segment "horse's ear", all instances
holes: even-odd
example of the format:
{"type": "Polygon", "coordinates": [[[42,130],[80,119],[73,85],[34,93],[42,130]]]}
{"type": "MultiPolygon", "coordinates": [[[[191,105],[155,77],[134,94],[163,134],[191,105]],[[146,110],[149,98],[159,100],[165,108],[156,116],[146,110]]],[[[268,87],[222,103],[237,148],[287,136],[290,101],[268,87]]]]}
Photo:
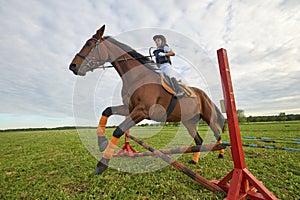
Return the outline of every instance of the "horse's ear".
{"type": "Polygon", "coordinates": [[[105,28],[105,25],[104,25],[97,31],[96,35],[100,38],[103,36],[105,28]]]}

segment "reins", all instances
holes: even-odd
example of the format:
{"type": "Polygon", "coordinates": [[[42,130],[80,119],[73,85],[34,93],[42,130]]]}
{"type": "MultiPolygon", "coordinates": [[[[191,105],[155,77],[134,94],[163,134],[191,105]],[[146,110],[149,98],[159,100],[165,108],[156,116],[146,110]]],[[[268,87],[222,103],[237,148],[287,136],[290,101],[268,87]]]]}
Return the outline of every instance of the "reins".
{"type": "MultiPolygon", "coordinates": [[[[160,70],[159,68],[151,67],[146,64],[155,64],[152,60],[153,55],[151,55],[151,51],[150,53],[152,47],[150,47],[149,50],[149,56],[142,56],[140,57],[130,58],[122,56],[117,59],[113,61],[111,61],[111,63],[116,62],[121,62],[125,61],[126,62],[131,60],[135,60],[139,61],[139,59],[147,58],[151,58],[148,63],[144,63],[143,65],[151,70],[156,71],[160,70]]],[[[109,68],[113,68],[113,66],[112,65],[104,66],[104,64],[97,67],[92,68],[94,69],[99,68],[104,70],[109,68]]]]}
{"type": "MultiPolygon", "coordinates": [[[[80,53],[75,54],[80,57],[86,61],[86,62],[85,66],[88,67],[92,73],[94,69],[98,69],[99,68],[104,70],[109,68],[113,68],[115,66],[110,65],[106,66],[105,65],[106,62],[102,63],[102,61],[98,60],[96,60],[94,56],[90,59],[89,60],[88,56],[89,55],[85,56],[80,53]]],[[[151,70],[156,72],[157,71],[161,69],[153,67],[152,67],[146,64],[155,64],[155,63],[152,58],[154,55],[151,54],[151,49],[156,47],[150,47],[149,50],[149,56],[132,57],[130,58],[123,56],[121,56],[115,60],[109,61],[110,63],[117,62],[121,62],[125,61],[126,62],[132,60],[136,60],[140,62],[141,62],[140,59],[149,58],[150,58],[149,62],[145,63],[143,63],[144,66],[151,70]]],[[[94,35],[91,39],[95,40],[96,42],[96,44],[91,51],[92,53],[96,48],[97,50],[98,55],[100,58],[100,49],[99,45],[100,43],[98,38],[94,35]]]]}

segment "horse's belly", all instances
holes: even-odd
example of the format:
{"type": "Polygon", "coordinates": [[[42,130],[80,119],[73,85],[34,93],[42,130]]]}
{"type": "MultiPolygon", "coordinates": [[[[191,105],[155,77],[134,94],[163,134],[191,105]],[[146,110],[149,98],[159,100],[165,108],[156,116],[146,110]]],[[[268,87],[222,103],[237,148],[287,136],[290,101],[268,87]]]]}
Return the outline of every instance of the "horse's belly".
{"type": "Polygon", "coordinates": [[[178,101],[176,106],[174,110],[168,118],[167,121],[171,122],[184,121],[192,118],[196,115],[199,114],[199,107],[198,102],[196,98],[183,98],[178,101]]]}

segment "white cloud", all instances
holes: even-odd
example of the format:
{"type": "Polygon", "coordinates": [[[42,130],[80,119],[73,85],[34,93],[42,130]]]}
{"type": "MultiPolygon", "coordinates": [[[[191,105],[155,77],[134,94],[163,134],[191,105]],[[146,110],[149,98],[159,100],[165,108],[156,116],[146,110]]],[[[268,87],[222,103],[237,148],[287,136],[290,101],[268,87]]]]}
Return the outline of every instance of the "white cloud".
{"type": "MultiPolygon", "coordinates": [[[[185,1],[139,1],[135,0],[125,1],[83,1],[79,0],[71,1],[25,1],[12,0],[2,2],[0,10],[1,21],[0,46],[1,59],[0,64],[1,73],[0,90],[1,119],[13,115],[15,120],[19,114],[21,120],[27,115],[35,116],[66,118],[66,124],[72,116],[72,97],[73,87],[77,78],[68,69],[69,62],[84,43],[101,25],[106,24],[106,34],[114,36],[130,30],[146,28],[157,28],[152,31],[164,29],[174,31],[191,39],[204,50],[202,54],[207,53],[207,58],[200,58],[196,61],[203,64],[205,60],[217,68],[216,50],[222,47],[226,48],[228,52],[236,96],[237,105],[247,113],[275,113],[280,110],[299,113],[299,96],[300,54],[300,29],[298,25],[300,20],[300,4],[296,1],[230,1],[226,2],[214,1],[200,1],[192,3],[185,1]]],[[[151,34],[155,32],[149,32],[149,35],[140,35],[135,38],[120,38],[120,41],[128,44],[134,48],[139,49],[154,45],[151,34]]],[[[180,53],[184,52],[180,47],[185,44],[170,35],[167,40],[175,52],[179,53],[175,61],[186,66],[182,67],[174,64],[177,71],[185,69],[189,66],[180,58],[180,53]]],[[[117,78],[116,73],[110,71],[103,74],[103,93],[111,91],[109,85],[105,85],[106,82],[117,78]]],[[[105,96],[99,102],[96,112],[100,112],[112,101],[110,97],[105,96]]],[[[181,73],[194,81],[193,70],[188,70],[181,73]]],[[[96,77],[103,73],[96,71],[93,75],[89,74],[86,78],[96,77]]],[[[7,120],[1,120],[0,128],[6,126],[7,120]]],[[[212,84],[218,85],[219,77],[212,84]]],[[[24,126],[16,122],[15,127],[24,126]]],[[[93,113],[96,118],[100,113],[93,113]]],[[[202,83],[191,81],[196,84],[202,83]]],[[[208,69],[203,66],[203,70],[208,69]]]]}

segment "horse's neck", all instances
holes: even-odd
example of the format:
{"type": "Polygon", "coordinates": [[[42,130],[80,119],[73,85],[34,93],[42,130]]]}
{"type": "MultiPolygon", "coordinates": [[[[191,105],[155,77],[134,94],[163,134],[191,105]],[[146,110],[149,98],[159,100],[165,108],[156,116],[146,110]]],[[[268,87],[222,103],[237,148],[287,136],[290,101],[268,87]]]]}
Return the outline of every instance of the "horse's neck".
{"type": "Polygon", "coordinates": [[[131,60],[116,62],[112,63],[112,64],[118,73],[121,78],[123,82],[123,84],[127,84],[130,85],[136,83],[134,82],[139,82],[142,80],[149,79],[150,77],[154,78],[153,77],[155,74],[138,61],[133,59],[131,60]]]}
{"type": "Polygon", "coordinates": [[[150,70],[137,60],[135,59],[129,54],[119,47],[111,43],[107,43],[109,57],[113,60],[112,64],[118,73],[121,78],[123,83],[123,87],[132,88],[136,88],[136,87],[141,85],[141,83],[154,82],[152,81],[158,79],[159,76],[157,74],[150,70]]]}
{"type": "Polygon", "coordinates": [[[138,65],[135,63],[131,61],[133,61],[131,56],[126,52],[122,49],[116,45],[113,44],[105,41],[104,43],[107,48],[108,55],[111,61],[111,63],[114,67],[115,69],[118,73],[121,78],[122,78],[124,74],[125,74],[129,71],[135,66],[133,65],[138,65]],[[125,60],[128,59],[128,61],[125,60]]]}
{"type": "MultiPolygon", "coordinates": [[[[135,60],[129,60],[125,61],[125,60],[123,61],[116,61],[111,64],[113,65],[115,69],[118,73],[121,78],[131,70],[140,64],[136,62],[132,62],[135,60]]],[[[130,58],[126,56],[127,57],[122,57],[118,59],[132,59],[130,58]]]]}

